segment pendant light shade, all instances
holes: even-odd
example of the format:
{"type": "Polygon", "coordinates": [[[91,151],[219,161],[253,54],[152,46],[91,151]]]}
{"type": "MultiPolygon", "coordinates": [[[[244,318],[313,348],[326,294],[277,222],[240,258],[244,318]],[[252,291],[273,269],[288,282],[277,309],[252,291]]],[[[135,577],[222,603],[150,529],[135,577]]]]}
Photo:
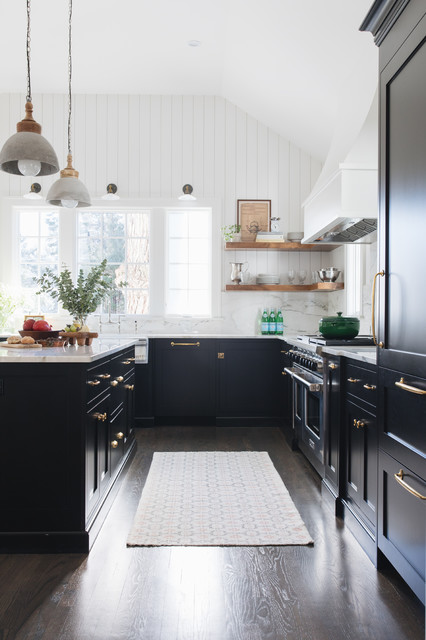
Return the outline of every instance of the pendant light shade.
{"type": "Polygon", "coordinates": [[[68,45],[68,144],[67,167],[60,172],[60,178],[52,184],[47,194],[46,201],[50,204],[56,206],[61,206],[67,208],[78,208],[91,206],[91,202],[89,193],[86,187],[79,179],[79,172],[73,168],[72,164],[71,141],[71,125],[72,103],[71,81],[72,77],[71,35],[72,15],[72,0],[69,0],[69,11],[68,32],[69,36],[68,45]]]}
{"type": "Polygon", "coordinates": [[[60,179],[54,182],[48,192],[46,200],[50,204],[56,206],[62,206],[67,208],[86,207],[91,205],[90,195],[82,181],[78,179],[79,173],[72,166],[72,155],[68,153],[67,160],[67,167],[60,172],[60,179]]]}
{"type": "Polygon", "coordinates": [[[4,144],[0,154],[0,169],[10,174],[29,176],[41,176],[53,174],[59,171],[59,163],[55,151],[48,141],[41,134],[41,125],[35,121],[32,115],[33,107],[31,93],[30,64],[30,0],[27,0],[27,90],[25,109],[25,118],[16,124],[17,133],[13,134],[4,144]]]}

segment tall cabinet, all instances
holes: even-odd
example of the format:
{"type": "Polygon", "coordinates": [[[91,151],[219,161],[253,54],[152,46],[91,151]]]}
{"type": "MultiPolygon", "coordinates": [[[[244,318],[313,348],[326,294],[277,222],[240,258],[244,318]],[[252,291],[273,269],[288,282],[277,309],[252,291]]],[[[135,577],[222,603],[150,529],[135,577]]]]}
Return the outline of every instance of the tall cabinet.
{"type": "Polygon", "coordinates": [[[421,600],[425,601],[426,443],[426,253],[425,249],[426,227],[426,6],[425,0],[381,0],[375,2],[360,29],[372,31],[380,51],[380,208],[378,299],[378,325],[377,329],[379,377],[378,382],[378,429],[379,435],[377,536],[379,553],[393,565],[421,600]]]}

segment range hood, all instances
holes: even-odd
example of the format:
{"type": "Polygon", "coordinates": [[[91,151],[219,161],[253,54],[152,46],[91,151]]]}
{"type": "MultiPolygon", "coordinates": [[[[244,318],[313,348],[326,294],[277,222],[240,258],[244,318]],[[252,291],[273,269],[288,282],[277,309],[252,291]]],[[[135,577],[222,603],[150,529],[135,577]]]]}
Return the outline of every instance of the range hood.
{"type": "Polygon", "coordinates": [[[354,243],[372,243],[376,238],[378,207],[378,176],[377,167],[341,164],[338,169],[315,195],[304,202],[305,224],[303,243],[324,243],[331,244],[354,243]]]}
{"type": "Polygon", "coordinates": [[[345,128],[337,129],[334,147],[330,151],[320,176],[311,194],[303,203],[304,213],[304,234],[303,243],[322,243],[333,244],[356,243],[370,243],[376,240],[378,205],[378,97],[377,90],[369,106],[364,120],[360,120],[359,128],[352,127],[352,143],[349,136],[346,140],[349,150],[343,145],[345,128]]]}

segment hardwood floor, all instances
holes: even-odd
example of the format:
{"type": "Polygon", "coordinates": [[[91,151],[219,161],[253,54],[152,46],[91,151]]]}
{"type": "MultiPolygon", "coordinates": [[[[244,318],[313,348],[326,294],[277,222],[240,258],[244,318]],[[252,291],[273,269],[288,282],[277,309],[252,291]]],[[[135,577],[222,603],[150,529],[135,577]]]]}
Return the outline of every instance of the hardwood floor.
{"type": "Polygon", "coordinates": [[[424,608],[394,571],[377,572],[351,534],[322,501],[318,477],[300,453],[290,451],[280,431],[274,428],[157,427],[137,431],[138,450],[104,525],[89,555],[0,555],[0,640],[133,640],[357,640],[366,638],[380,640],[419,640],[424,638],[424,608]],[[269,453],[315,541],[314,547],[197,548],[193,547],[126,548],[126,540],[147,474],[153,452],[178,450],[265,450],[269,453]]]}

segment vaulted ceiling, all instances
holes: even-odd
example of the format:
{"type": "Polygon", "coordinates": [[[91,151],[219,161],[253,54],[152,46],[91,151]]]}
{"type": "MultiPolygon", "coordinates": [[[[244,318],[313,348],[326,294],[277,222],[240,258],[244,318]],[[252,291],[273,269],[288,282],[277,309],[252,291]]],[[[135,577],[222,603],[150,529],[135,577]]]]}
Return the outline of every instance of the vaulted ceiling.
{"type": "MultiPolygon", "coordinates": [[[[73,0],[73,93],[86,93],[221,95],[313,155],[324,161],[330,145],[343,93],[350,82],[351,74],[365,69],[366,73],[377,72],[377,52],[370,33],[359,33],[359,27],[373,0],[73,0]],[[199,47],[189,46],[189,40],[199,40],[199,47]]],[[[33,93],[67,93],[67,40],[68,0],[31,0],[31,72],[33,93]]],[[[13,0],[0,4],[0,92],[26,94],[26,0],[13,0]]]]}

